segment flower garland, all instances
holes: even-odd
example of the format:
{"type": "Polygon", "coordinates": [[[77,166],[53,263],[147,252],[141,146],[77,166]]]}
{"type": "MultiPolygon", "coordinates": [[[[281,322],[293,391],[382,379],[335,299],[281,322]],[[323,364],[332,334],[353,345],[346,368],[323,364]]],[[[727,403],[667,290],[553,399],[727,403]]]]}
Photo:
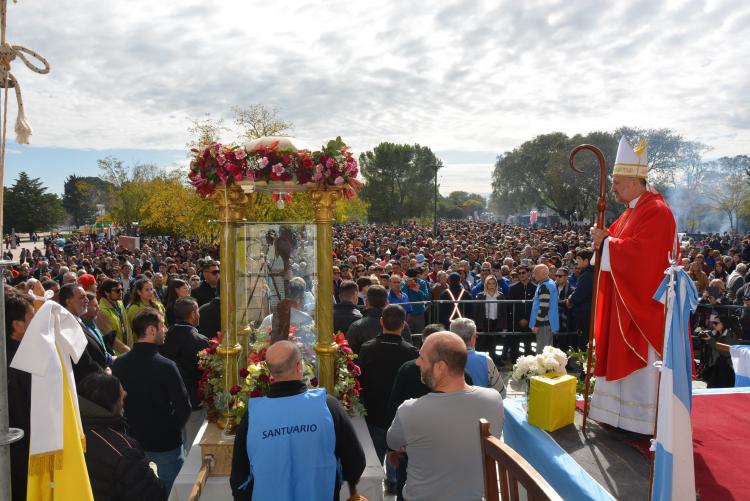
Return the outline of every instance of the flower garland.
{"type": "MultiPolygon", "coordinates": [[[[199,367],[203,372],[198,387],[198,394],[207,406],[209,420],[216,421],[222,416],[228,416],[227,427],[233,429],[238,425],[246,410],[247,400],[268,395],[273,378],[270,373],[265,360],[270,341],[266,334],[256,331],[256,342],[250,346],[248,357],[248,367],[239,369],[239,384],[232,386],[228,392],[224,390],[223,373],[223,357],[215,352],[221,341],[220,335],[212,339],[208,348],[199,352],[199,367]]],[[[335,374],[334,396],[336,396],[350,415],[367,415],[364,407],[360,400],[361,387],[359,382],[360,370],[354,361],[357,356],[351,349],[343,334],[339,332],[334,338],[338,348],[334,361],[335,374]]],[[[317,388],[319,384],[314,374],[315,353],[313,347],[291,332],[289,339],[300,347],[304,362],[304,374],[303,379],[309,388],[317,388]]]]}
{"type": "Polygon", "coordinates": [[[318,151],[298,150],[291,148],[280,148],[278,141],[266,146],[249,149],[245,146],[225,145],[218,143],[207,145],[200,149],[194,148],[188,176],[191,183],[202,197],[210,197],[219,183],[227,185],[245,180],[272,182],[284,182],[293,181],[300,185],[309,184],[316,184],[320,186],[340,186],[344,188],[344,196],[351,199],[363,185],[357,178],[359,171],[357,161],[341,138],[337,138],[329,142],[318,151]]]}

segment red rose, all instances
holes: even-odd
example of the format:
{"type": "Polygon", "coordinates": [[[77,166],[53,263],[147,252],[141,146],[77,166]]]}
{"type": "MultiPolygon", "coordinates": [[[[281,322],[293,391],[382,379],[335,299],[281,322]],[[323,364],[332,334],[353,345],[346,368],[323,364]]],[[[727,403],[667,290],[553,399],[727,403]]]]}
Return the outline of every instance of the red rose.
{"type": "Polygon", "coordinates": [[[312,386],[317,387],[319,383],[318,379],[315,377],[313,377],[310,382],[312,386]]]}
{"type": "Polygon", "coordinates": [[[270,382],[270,378],[269,376],[265,374],[261,374],[258,378],[259,381],[265,383],[270,382]]]}
{"type": "Polygon", "coordinates": [[[239,385],[235,385],[231,387],[229,391],[231,395],[235,395],[241,391],[241,387],[239,385]]]}
{"type": "Polygon", "coordinates": [[[314,162],[312,158],[308,156],[304,156],[302,160],[302,164],[304,168],[310,169],[314,167],[314,162]]]}
{"type": "Polygon", "coordinates": [[[239,371],[239,373],[240,377],[244,378],[248,376],[249,373],[247,369],[245,368],[241,368],[239,371]]]}
{"type": "Polygon", "coordinates": [[[257,389],[254,389],[251,393],[251,398],[255,398],[263,396],[261,390],[257,389]]]}

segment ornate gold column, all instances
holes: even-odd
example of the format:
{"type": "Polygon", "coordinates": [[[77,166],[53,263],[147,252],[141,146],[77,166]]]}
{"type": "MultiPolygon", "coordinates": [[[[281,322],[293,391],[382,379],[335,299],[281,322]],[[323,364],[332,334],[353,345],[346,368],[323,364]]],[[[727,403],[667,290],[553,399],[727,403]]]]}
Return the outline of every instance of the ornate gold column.
{"type": "Polygon", "coordinates": [[[333,340],[333,295],[332,256],[332,233],[333,211],[336,201],[341,197],[341,190],[336,188],[326,190],[314,190],[310,191],[315,212],[316,234],[316,260],[318,280],[317,285],[316,296],[315,323],[317,327],[317,338],[316,351],[318,355],[318,374],[320,385],[325,387],[332,395],[335,381],[334,370],[335,354],[338,348],[337,344],[333,340]]]}
{"type": "Polygon", "coordinates": [[[238,383],[239,359],[242,348],[237,342],[238,334],[236,315],[237,247],[237,238],[235,224],[244,220],[246,205],[246,195],[238,185],[234,184],[226,187],[220,185],[211,197],[219,209],[220,235],[220,294],[222,342],[217,351],[224,359],[226,365],[225,370],[226,377],[224,382],[226,391],[238,383]]]}

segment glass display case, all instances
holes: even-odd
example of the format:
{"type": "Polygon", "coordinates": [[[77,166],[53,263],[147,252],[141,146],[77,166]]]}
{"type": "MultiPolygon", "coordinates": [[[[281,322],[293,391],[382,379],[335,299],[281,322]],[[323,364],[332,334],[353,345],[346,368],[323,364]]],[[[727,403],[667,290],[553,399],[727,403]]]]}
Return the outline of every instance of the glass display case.
{"type": "MultiPolygon", "coordinates": [[[[315,300],[318,280],[316,254],[316,227],[314,223],[266,223],[242,222],[234,225],[237,247],[235,294],[235,332],[242,332],[248,327],[260,328],[261,334],[270,334],[274,325],[273,316],[280,301],[287,299],[291,307],[290,325],[292,333],[304,344],[302,351],[308,361],[314,364],[315,342],[314,322],[316,311],[315,300]]],[[[246,343],[253,343],[254,339],[250,335],[246,343]]]]}

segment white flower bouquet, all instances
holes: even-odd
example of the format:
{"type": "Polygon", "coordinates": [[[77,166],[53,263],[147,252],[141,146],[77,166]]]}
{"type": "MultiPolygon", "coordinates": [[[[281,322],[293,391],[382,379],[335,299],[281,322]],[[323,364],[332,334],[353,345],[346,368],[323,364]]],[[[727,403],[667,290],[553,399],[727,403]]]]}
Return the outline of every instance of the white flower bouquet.
{"type": "Polygon", "coordinates": [[[565,375],[568,358],[565,353],[558,349],[551,346],[546,346],[541,354],[535,356],[531,355],[519,357],[513,367],[512,378],[517,381],[527,380],[534,376],[555,375],[565,375]]]}

